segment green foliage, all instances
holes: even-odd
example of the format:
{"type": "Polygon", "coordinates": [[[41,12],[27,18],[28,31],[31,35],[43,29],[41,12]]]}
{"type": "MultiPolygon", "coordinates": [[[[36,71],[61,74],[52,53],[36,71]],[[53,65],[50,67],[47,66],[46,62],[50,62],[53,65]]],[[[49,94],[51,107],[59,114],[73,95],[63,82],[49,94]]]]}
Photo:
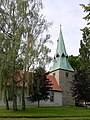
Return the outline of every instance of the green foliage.
{"type": "Polygon", "coordinates": [[[74,95],[77,100],[78,98],[78,102],[80,100],[84,100],[86,103],[86,101],[90,101],[90,80],[88,78],[87,72],[83,70],[78,70],[75,74],[75,79],[72,83],[72,85],[73,97],[74,95]]]}
{"type": "Polygon", "coordinates": [[[29,95],[30,93],[30,98],[29,98],[31,102],[43,100],[45,101],[49,99],[49,92],[48,91],[50,90],[51,86],[51,84],[48,78],[47,77],[45,69],[41,67],[39,67],[35,69],[34,74],[32,73],[33,74],[33,78],[32,89],[31,88],[29,95]]]}
{"type": "Polygon", "coordinates": [[[81,64],[80,63],[79,57],[77,56],[75,56],[71,55],[71,57],[70,55],[68,59],[71,65],[75,71],[80,69],[81,64]]]}
{"type": "MultiPolygon", "coordinates": [[[[0,3],[0,90],[1,88],[0,92],[2,93],[2,90],[6,90],[7,82],[11,86],[13,94],[12,99],[13,97],[13,105],[15,109],[13,110],[17,110],[17,76],[19,75],[18,70],[20,69],[24,71],[23,79],[21,79],[23,83],[26,77],[26,71],[33,69],[41,64],[43,66],[50,62],[50,58],[48,54],[50,51],[50,50],[46,45],[47,42],[49,42],[50,35],[46,32],[48,28],[50,25],[40,13],[40,11],[43,7],[42,2],[41,0],[13,0],[15,1],[9,0],[1,0],[0,3]]],[[[22,93],[23,97],[22,98],[24,102],[24,86],[25,88],[24,84],[22,88],[22,93]]],[[[7,98],[7,96],[9,95],[5,94],[7,98]]]]}
{"type": "Polygon", "coordinates": [[[84,27],[86,28],[82,29],[83,35],[83,40],[81,40],[80,45],[80,49],[79,50],[80,54],[79,58],[81,62],[82,66],[82,69],[87,69],[85,68],[90,69],[88,68],[90,65],[90,29],[88,27],[84,27]]]}
{"type": "MultiPolygon", "coordinates": [[[[82,64],[81,70],[82,69],[84,69],[88,71],[89,72],[88,75],[90,72],[90,27],[88,26],[82,29],[83,34],[81,35],[83,35],[82,38],[81,42],[80,43],[80,50],[79,48],[80,56],[80,60],[82,64]]],[[[90,24],[90,4],[86,5],[82,4],[80,5],[84,8],[84,12],[88,13],[87,14],[84,18],[87,22],[87,26],[88,25],[90,24]]]]}
{"type": "MultiPolygon", "coordinates": [[[[76,63],[76,66],[77,70],[75,74],[75,79],[72,83],[72,89],[74,97],[75,97],[79,100],[84,100],[86,103],[86,101],[90,101],[90,27],[88,26],[86,27],[81,30],[82,32],[82,40],[80,42],[80,46],[79,53],[80,53],[76,62],[78,62],[79,64],[76,63]],[[77,67],[78,66],[80,67],[77,67]]],[[[82,4],[80,5],[84,8],[84,12],[88,13],[87,14],[84,18],[87,22],[87,26],[88,25],[90,24],[90,5],[86,5],[82,4]]]]}
{"type": "Polygon", "coordinates": [[[79,4],[83,7],[84,11],[85,12],[88,14],[83,18],[87,21],[87,25],[89,25],[90,23],[90,3],[87,5],[83,4],[79,4]]]}

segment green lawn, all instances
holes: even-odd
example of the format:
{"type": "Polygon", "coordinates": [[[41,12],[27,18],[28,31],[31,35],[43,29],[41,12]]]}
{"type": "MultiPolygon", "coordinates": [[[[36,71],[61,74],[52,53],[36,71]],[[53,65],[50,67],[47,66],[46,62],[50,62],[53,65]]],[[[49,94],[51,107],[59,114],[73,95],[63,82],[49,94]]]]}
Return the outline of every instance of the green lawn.
{"type": "MultiPolygon", "coordinates": [[[[90,118],[86,118],[88,117],[84,118],[13,118],[13,120],[90,120],[90,118]]],[[[12,120],[12,118],[0,118],[0,120],[12,120]]]]}
{"type": "Polygon", "coordinates": [[[22,118],[13,118],[14,120],[30,120],[28,119],[32,120],[36,120],[35,119],[39,120],[43,119],[41,120],[78,120],[82,119],[80,120],[86,120],[84,119],[89,120],[90,120],[90,110],[89,108],[77,107],[38,107],[40,108],[36,107],[28,107],[27,106],[26,111],[21,111],[21,108],[18,108],[20,109],[16,112],[13,111],[11,107],[9,111],[5,110],[5,107],[0,107],[0,116],[0,120],[11,120],[12,118],[1,118],[1,117],[5,116],[4,117],[10,116],[8,117],[12,116],[10,117],[24,117],[22,118]],[[47,118],[24,118],[26,117],[49,117],[47,118]],[[52,117],[56,117],[57,118],[52,118],[52,117]]]}

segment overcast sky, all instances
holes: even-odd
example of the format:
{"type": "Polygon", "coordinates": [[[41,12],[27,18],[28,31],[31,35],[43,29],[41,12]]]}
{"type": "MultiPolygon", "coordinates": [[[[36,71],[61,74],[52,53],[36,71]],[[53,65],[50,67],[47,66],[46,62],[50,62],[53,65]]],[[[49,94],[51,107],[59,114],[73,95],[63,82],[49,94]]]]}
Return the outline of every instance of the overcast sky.
{"type": "Polygon", "coordinates": [[[80,39],[81,41],[82,36],[82,32],[79,30],[85,27],[86,23],[84,19],[82,18],[87,14],[83,12],[83,8],[78,4],[88,4],[89,2],[89,0],[43,0],[44,7],[45,7],[43,11],[44,16],[45,15],[48,22],[53,22],[53,24],[51,28],[49,29],[51,36],[51,40],[54,42],[52,43],[54,44],[50,45],[52,52],[51,50],[52,54],[51,52],[52,58],[54,55],[56,50],[57,40],[59,36],[60,23],[62,26],[62,30],[65,44],[67,53],[69,55],[78,55],[79,53],[80,39]]]}

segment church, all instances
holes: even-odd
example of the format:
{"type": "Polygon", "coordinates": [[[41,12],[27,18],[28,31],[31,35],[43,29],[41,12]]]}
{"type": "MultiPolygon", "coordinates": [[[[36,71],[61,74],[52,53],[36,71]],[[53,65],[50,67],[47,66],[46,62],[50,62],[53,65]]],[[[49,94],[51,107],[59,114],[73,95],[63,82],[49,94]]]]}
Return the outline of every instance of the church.
{"type": "MultiPolygon", "coordinates": [[[[46,101],[40,101],[40,106],[74,106],[75,104],[75,100],[72,96],[71,91],[71,83],[70,83],[74,78],[74,70],[71,66],[68,60],[68,54],[67,54],[64,42],[61,26],[60,25],[60,30],[59,37],[57,41],[57,43],[56,54],[54,55],[53,62],[53,66],[50,68],[48,76],[47,76],[50,81],[51,81],[52,85],[52,89],[49,91],[50,95],[50,97],[49,95],[50,99],[46,101]]],[[[37,102],[33,103],[29,103],[29,105],[37,105],[37,102]]]]}
{"type": "MultiPolygon", "coordinates": [[[[55,90],[60,93],[58,94],[61,94],[61,98],[55,98],[55,97],[54,95],[53,98],[58,99],[60,99],[58,100],[62,102],[57,105],[60,105],[61,103],[61,106],[66,106],[75,105],[75,101],[73,97],[72,98],[71,89],[71,83],[70,83],[74,78],[74,70],[71,66],[68,60],[68,54],[67,54],[65,46],[62,32],[61,26],[60,24],[60,28],[59,39],[58,37],[57,43],[56,54],[54,56],[53,62],[53,66],[51,67],[49,72],[50,72],[49,74],[50,80],[54,79],[57,83],[57,84],[60,89],[59,91],[55,90]]],[[[53,95],[55,94],[53,90],[53,94],[54,93],[53,95]]]]}
{"type": "MultiPolygon", "coordinates": [[[[53,89],[49,90],[50,97],[49,95],[50,99],[46,101],[40,101],[40,106],[68,106],[75,105],[75,101],[73,97],[72,98],[71,89],[71,84],[70,82],[74,79],[73,75],[74,77],[74,71],[70,64],[68,60],[68,56],[66,50],[63,37],[61,26],[60,25],[60,30],[59,37],[57,41],[57,43],[56,54],[54,55],[53,62],[53,66],[50,68],[48,76],[47,76],[50,81],[52,84],[52,88],[53,89]]],[[[37,106],[37,102],[32,103],[26,99],[26,105],[30,105],[30,106],[32,105],[37,106]]],[[[0,101],[0,106],[2,106],[6,104],[2,101],[0,101]]],[[[18,101],[18,105],[21,105],[20,101],[19,103],[18,101]]],[[[10,105],[12,105],[12,102],[10,102],[10,105]]]]}

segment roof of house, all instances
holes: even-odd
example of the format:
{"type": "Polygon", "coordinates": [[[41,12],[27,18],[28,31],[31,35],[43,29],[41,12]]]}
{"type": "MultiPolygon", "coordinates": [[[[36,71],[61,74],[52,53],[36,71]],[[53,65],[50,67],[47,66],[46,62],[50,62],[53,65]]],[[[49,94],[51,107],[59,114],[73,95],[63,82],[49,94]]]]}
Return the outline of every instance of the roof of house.
{"type": "MultiPolygon", "coordinates": [[[[58,92],[62,91],[62,90],[58,84],[54,76],[50,75],[49,75],[46,77],[50,80],[50,84],[52,84],[51,87],[50,91],[51,90],[56,91],[60,91],[58,92]]],[[[23,70],[19,70],[19,74],[20,73],[18,77],[17,86],[21,86],[19,87],[23,86],[23,81],[21,79],[23,78],[24,72],[23,70]]],[[[33,74],[30,72],[26,72],[26,76],[31,76],[33,74]]],[[[31,85],[30,84],[29,85],[26,79],[25,84],[25,86],[31,85]]]]}
{"type": "Polygon", "coordinates": [[[50,76],[47,76],[50,81],[52,85],[51,88],[52,86],[51,90],[58,91],[62,91],[62,90],[58,84],[54,76],[48,75],[50,76]]]}
{"type": "Polygon", "coordinates": [[[68,70],[73,72],[74,71],[70,64],[68,60],[68,57],[65,46],[62,32],[61,28],[61,24],[60,27],[59,39],[57,41],[57,47],[55,57],[54,55],[53,65],[50,69],[50,73],[51,72],[55,70],[60,69],[68,70]]]}

